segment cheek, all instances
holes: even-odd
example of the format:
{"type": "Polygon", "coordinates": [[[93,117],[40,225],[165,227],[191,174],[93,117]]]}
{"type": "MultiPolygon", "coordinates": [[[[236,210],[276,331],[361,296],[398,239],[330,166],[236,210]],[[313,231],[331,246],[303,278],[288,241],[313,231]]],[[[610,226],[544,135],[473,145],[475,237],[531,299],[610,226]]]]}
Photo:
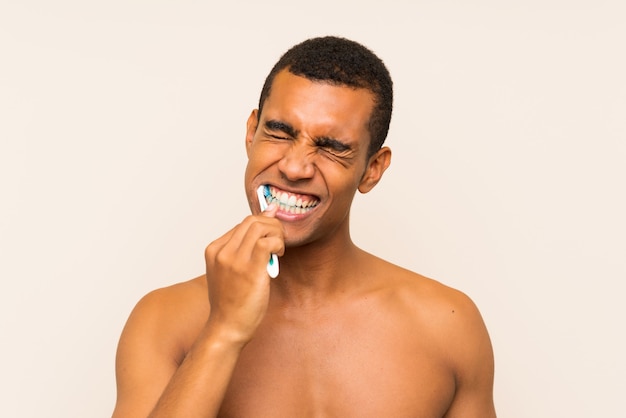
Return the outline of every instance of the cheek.
{"type": "Polygon", "coordinates": [[[364,167],[360,164],[347,167],[323,157],[319,156],[316,160],[317,161],[316,165],[325,178],[329,188],[336,193],[351,195],[354,191],[355,192],[360,183],[363,173],[364,167]]]}
{"type": "Polygon", "coordinates": [[[254,175],[271,165],[280,159],[280,155],[277,151],[276,147],[260,144],[254,144],[250,149],[248,155],[247,171],[254,175]]]}

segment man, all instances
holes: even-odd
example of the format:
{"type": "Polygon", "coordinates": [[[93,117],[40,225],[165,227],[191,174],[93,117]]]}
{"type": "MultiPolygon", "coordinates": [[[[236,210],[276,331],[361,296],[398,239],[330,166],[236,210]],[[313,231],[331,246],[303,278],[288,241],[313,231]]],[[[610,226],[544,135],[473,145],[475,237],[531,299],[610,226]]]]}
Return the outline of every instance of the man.
{"type": "Polygon", "coordinates": [[[247,121],[245,188],[252,214],[206,248],[206,276],[152,292],[138,302],[121,336],[117,359],[118,398],[113,417],[410,417],[487,418],[495,416],[492,396],[493,356],[490,341],[480,314],[468,297],[453,289],[382,260],[358,248],[350,239],[349,212],[356,189],[365,194],[377,184],[390,162],[391,151],[383,145],[391,117],[392,83],[384,63],[362,45],[342,38],[328,37],[307,40],[289,50],[274,67],[263,86],[258,110],[254,110],[247,121]],[[272,280],[265,269],[272,253],[279,256],[280,274],[272,280]],[[269,191],[268,209],[261,214],[256,191],[262,185],[269,191]]]}

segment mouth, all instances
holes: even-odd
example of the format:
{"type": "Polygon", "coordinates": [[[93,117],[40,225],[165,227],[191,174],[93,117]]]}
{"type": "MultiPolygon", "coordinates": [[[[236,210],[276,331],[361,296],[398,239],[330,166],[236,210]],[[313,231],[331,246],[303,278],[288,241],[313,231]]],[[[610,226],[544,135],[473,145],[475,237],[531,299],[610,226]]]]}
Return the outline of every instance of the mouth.
{"type": "Polygon", "coordinates": [[[278,206],[280,211],[291,214],[304,214],[312,210],[319,204],[320,200],[314,196],[308,195],[304,195],[293,193],[279,189],[273,186],[265,186],[265,197],[268,204],[274,204],[278,206]]]}

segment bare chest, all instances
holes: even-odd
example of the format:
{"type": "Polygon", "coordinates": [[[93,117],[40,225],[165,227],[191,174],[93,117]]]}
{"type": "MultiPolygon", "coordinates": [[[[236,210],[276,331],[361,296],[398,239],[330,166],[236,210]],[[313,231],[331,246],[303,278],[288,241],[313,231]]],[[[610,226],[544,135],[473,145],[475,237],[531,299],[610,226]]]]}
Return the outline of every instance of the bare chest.
{"type": "Polygon", "coordinates": [[[220,417],[379,417],[383,416],[404,417],[443,417],[454,396],[454,377],[432,343],[423,339],[419,329],[413,329],[401,321],[389,322],[384,318],[372,318],[368,321],[358,320],[343,317],[340,321],[329,318],[304,324],[278,323],[266,321],[243,351],[233,375],[220,412],[220,417]]]}

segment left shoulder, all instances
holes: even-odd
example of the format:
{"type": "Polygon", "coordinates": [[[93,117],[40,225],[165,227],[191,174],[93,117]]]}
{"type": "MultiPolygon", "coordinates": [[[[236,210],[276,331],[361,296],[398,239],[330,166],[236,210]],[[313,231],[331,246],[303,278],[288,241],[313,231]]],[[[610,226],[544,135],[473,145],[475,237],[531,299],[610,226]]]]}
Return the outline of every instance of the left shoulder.
{"type": "Polygon", "coordinates": [[[490,338],[481,314],[473,301],[464,293],[431,279],[418,276],[404,284],[405,297],[413,302],[414,319],[418,329],[424,330],[427,337],[431,339],[442,360],[453,374],[456,388],[453,402],[445,417],[496,417],[493,400],[494,356],[490,338]]]}
{"type": "Polygon", "coordinates": [[[484,324],[478,308],[471,298],[460,290],[450,287],[438,281],[411,272],[399,286],[400,290],[416,310],[416,315],[428,317],[429,322],[439,330],[448,330],[454,334],[460,336],[468,332],[472,334],[476,327],[481,328],[484,324]]]}
{"type": "Polygon", "coordinates": [[[473,322],[477,320],[482,322],[479,311],[470,297],[461,291],[446,285],[436,280],[424,276],[390,263],[383,261],[384,285],[390,294],[393,294],[394,298],[398,298],[398,302],[414,310],[413,314],[419,316],[426,315],[430,321],[447,322],[449,326],[453,326],[457,323],[467,321],[473,322]]]}
{"type": "Polygon", "coordinates": [[[403,324],[404,335],[409,337],[408,344],[419,348],[414,354],[419,357],[420,353],[429,352],[433,362],[440,362],[453,376],[455,387],[453,401],[445,416],[449,418],[456,417],[495,417],[493,398],[494,361],[491,341],[480,311],[469,296],[458,290],[431,279],[390,264],[381,264],[380,272],[385,271],[385,306],[394,313],[396,321],[403,324]]]}
{"type": "Polygon", "coordinates": [[[490,339],[486,327],[479,309],[470,297],[461,291],[445,285],[440,282],[399,267],[391,265],[387,268],[394,273],[389,276],[391,285],[389,291],[394,301],[402,310],[412,327],[427,337],[448,360],[452,368],[461,374],[469,367],[478,366],[492,368],[493,357],[490,339]]]}

